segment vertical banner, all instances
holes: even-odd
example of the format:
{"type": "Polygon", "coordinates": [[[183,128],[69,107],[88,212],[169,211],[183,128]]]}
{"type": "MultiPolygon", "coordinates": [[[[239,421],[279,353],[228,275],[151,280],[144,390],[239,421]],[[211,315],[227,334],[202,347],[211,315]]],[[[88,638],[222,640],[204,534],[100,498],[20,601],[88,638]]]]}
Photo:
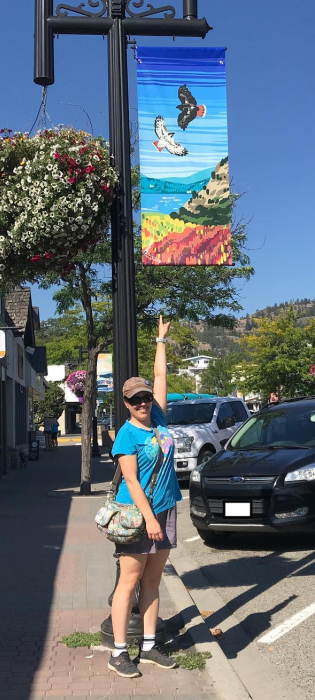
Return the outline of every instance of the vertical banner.
{"type": "Polygon", "coordinates": [[[98,354],[97,371],[97,395],[104,393],[113,392],[113,377],[112,358],[112,354],[98,354]]]}
{"type": "Polygon", "coordinates": [[[197,265],[231,265],[231,214],[229,184],[225,66],[225,48],[174,48],[138,47],[138,98],[141,188],[141,216],[143,261],[144,265],[192,266],[197,265]]]}

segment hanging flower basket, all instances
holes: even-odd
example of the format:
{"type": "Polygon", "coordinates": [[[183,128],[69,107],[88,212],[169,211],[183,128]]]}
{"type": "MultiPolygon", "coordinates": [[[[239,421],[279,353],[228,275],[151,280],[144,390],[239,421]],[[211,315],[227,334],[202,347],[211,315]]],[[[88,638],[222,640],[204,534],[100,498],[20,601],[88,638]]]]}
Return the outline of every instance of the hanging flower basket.
{"type": "Polygon", "coordinates": [[[80,403],[83,403],[84,397],[84,392],[87,372],[85,370],[81,370],[72,373],[68,376],[67,381],[67,385],[69,389],[73,392],[78,399],[80,403]]]}
{"type": "Polygon", "coordinates": [[[108,145],[101,137],[95,138],[85,132],[72,129],[61,128],[38,132],[34,137],[1,129],[0,135],[0,289],[26,281],[32,282],[41,281],[49,272],[58,273],[62,276],[75,268],[78,254],[86,252],[104,237],[109,227],[111,204],[113,200],[117,175],[110,163],[108,145]]]}

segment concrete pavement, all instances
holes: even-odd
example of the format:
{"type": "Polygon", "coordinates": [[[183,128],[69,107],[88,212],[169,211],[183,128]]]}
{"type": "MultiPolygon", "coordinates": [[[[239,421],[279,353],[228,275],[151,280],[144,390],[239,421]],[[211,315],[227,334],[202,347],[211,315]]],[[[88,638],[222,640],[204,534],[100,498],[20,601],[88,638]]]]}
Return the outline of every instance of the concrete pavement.
{"type": "MultiPolygon", "coordinates": [[[[69,697],[80,699],[103,700],[108,697],[124,700],[131,698],[170,700],[179,696],[184,700],[192,697],[196,700],[218,700],[208,673],[204,671],[179,669],[164,671],[148,664],[140,668],[143,677],[132,681],[120,678],[107,669],[108,653],[92,652],[87,648],[69,649],[60,642],[63,636],[78,631],[99,631],[100,623],[109,615],[108,597],[114,587],[115,571],[114,547],[98,532],[93,517],[103,501],[99,495],[86,498],[72,496],[54,497],[50,493],[76,489],[80,479],[80,448],[72,443],[67,446],[60,446],[56,453],[47,453],[41,450],[39,462],[31,462],[25,470],[14,471],[0,483],[0,548],[1,566],[0,589],[0,700],[63,700],[69,697]]],[[[170,637],[175,638],[177,646],[185,648],[193,645],[186,634],[180,635],[182,620],[166,586],[161,584],[161,616],[166,620],[170,637]]],[[[93,459],[93,488],[97,490],[105,488],[113,473],[112,465],[105,456],[93,459]]]]}

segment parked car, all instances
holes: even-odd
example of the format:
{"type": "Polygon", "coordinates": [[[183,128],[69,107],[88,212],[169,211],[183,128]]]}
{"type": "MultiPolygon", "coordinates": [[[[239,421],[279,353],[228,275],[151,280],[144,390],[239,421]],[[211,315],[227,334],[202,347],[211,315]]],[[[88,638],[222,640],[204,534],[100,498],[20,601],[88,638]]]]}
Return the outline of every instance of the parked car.
{"type": "Polygon", "coordinates": [[[203,540],[209,543],[215,541],[219,544],[224,541],[221,534],[234,532],[267,533],[298,533],[315,531],[315,397],[304,397],[268,405],[249,419],[232,437],[220,452],[192,471],[190,482],[190,513],[192,521],[203,540]]]}
{"type": "Polygon", "coordinates": [[[245,403],[240,399],[232,397],[215,397],[207,399],[195,399],[172,402],[168,404],[166,418],[169,431],[175,441],[175,468],[178,479],[187,479],[194,468],[206,461],[217,452],[221,450],[223,445],[250,415],[245,403]]]}

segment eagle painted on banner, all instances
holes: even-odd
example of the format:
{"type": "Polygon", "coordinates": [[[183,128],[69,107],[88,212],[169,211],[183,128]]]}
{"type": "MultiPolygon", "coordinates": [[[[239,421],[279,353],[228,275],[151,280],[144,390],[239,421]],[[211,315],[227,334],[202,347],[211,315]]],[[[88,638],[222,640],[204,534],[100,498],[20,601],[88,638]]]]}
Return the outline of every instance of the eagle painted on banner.
{"type": "Polygon", "coordinates": [[[178,117],[178,124],[184,131],[190,123],[197,117],[205,118],[206,112],[206,105],[197,105],[197,102],[190,91],[185,84],[179,87],[178,96],[181,102],[176,108],[182,112],[178,117]]]}
{"type": "Polygon", "coordinates": [[[188,154],[187,149],[183,146],[175,141],[174,136],[175,132],[169,132],[167,128],[163,116],[157,116],[155,120],[155,130],[158,140],[153,142],[153,144],[157,149],[160,153],[165,147],[171,154],[178,156],[184,156],[188,154]]]}

